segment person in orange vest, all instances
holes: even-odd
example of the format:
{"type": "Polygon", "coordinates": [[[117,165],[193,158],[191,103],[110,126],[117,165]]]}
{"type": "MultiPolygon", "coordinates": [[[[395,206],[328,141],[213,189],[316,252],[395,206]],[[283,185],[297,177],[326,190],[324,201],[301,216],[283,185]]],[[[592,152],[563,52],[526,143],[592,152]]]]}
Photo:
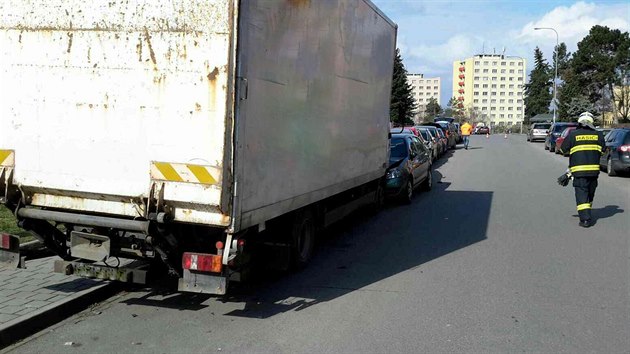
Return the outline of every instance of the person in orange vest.
{"type": "Polygon", "coordinates": [[[472,132],[473,128],[468,122],[469,121],[465,121],[461,128],[460,128],[463,139],[465,149],[467,150],[469,145],[469,139],[472,132]]]}

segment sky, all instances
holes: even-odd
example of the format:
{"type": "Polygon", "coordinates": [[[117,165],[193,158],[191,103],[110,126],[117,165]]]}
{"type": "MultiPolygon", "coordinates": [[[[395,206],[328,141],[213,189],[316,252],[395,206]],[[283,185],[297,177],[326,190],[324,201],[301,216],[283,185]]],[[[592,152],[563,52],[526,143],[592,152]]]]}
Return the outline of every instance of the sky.
{"type": "Polygon", "coordinates": [[[441,104],[444,108],[452,95],[452,62],[480,54],[500,54],[505,49],[506,55],[526,58],[528,72],[532,69],[534,48],[540,47],[549,63],[554,63],[553,50],[556,43],[556,34],[550,30],[534,30],[535,27],[551,27],[557,31],[560,43],[565,42],[570,52],[575,52],[578,42],[586,36],[593,25],[601,25],[630,32],[630,1],[610,0],[589,1],[539,0],[427,0],[372,0],[386,15],[398,25],[397,45],[400,50],[404,65],[409,73],[419,73],[429,77],[442,77],[441,104]]]}

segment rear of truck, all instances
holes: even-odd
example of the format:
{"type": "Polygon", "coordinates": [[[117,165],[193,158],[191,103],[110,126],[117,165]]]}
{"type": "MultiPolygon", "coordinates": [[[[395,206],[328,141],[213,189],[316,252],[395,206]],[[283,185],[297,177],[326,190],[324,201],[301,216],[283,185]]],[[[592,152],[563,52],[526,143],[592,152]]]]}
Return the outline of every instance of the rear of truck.
{"type": "Polygon", "coordinates": [[[304,243],[304,261],[312,249],[312,239],[304,240],[317,223],[330,224],[377,194],[388,161],[389,103],[397,27],[368,0],[350,0],[323,2],[290,0],[176,0],[165,2],[134,0],[122,3],[40,0],[25,6],[20,0],[9,0],[0,5],[4,15],[0,24],[0,95],[0,156],[7,156],[2,163],[2,201],[16,213],[22,227],[34,233],[67,260],[56,265],[59,272],[138,282],[145,281],[146,272],[110,267],[112,256],[156,261],[179,279],[179,290],[225,294],[228,278],[238,279],[241,267],[248,259],[245,245],[281,217],[296,223],[288,228],[302,234],[278,242],[289,247],[304,243]],[[98,263],[77,263],[76,259],[98,263]]]}
{"type": "MultiPolygon", "coordinates": [[[[193,248],[202,239],[216,255],[214,242],[231,223],[232,98],[234,93],[235,5],[233,0],[175,0],[167,2],[135,0],[117,3],[97,1],[55,0],[22,1],[8,0],[0,3],[0,160],[0,201],[14,211],[22,227],[32,232],[66,259],[83,259],[97,262],[116,257],[164,260],[173,273],[181,266],[183,245],[193,248]],[[194,236],[184,230],[188,224],[209,226],[207,234],[194,236]]],[[[85,276],[99,269],[84,269],[85,276]]]]}

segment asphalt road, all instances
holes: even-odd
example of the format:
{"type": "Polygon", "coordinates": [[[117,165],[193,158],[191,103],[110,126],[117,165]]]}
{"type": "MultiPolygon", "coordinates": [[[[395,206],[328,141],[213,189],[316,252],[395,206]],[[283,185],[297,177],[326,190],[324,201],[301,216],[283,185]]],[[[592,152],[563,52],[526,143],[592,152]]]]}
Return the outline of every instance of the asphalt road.
{"type": "Polygon", "coordinates": [[[579,228],[572,188],[558,186],[555,180],[566,169],[567,159],[544,151],[542,143],[527,143],[524,136],[473,136],[470,150],[459,149],[437,164],[435,177],[441,181],[428,193],[418,193],[410,206],[392,204],[375,217],[363,212],[327,231],[310,266],[299,273],[262,279],[250,289],[241,289],[229,298],[129,290],[7,349],[17,353],[50,352],[82,353],[142,352],[319,353],[412,353],[465,352],[628,353],[630,349],[629,243],[630,217],[630,179],[601,175],[594,203],[595,227],[588,229],[579,228]]]}

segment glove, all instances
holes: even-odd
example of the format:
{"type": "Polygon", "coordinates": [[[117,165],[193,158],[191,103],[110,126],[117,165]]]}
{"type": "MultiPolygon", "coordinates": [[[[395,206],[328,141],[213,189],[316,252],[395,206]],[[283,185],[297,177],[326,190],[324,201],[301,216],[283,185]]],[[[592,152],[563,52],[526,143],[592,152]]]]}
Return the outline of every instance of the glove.
{"type": "Polygon", "coordinates": [[[572,176],[570,172],[566,172],[566,173],[560,176],[557,180],[558,184],[564,187],[566,187],[569,183],[569,182],[572,178],[572,176]]]}

